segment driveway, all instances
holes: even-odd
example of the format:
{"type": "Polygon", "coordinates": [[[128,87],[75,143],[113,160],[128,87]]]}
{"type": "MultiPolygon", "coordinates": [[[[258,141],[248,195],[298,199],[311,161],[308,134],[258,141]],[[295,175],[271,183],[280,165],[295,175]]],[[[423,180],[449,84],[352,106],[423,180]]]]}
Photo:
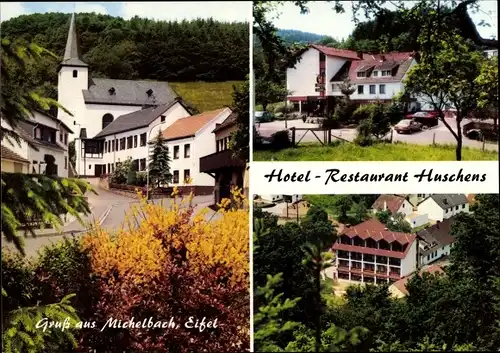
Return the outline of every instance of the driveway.
{"type": "MultiPolygon", "coordinates": [[[[86,224],[88,222],[93,223],[101,221],[101,226],[106,230],[111,232],[120,229],[125,220],[125,215],[130,211],[132,206],[138,204],[138,200],[119,195],[105,190],[96,188],[98,195],[88,194],[89,203],[92,208],[92,214],[82,218],[86,224]]],[[[76,220],[63,228],[65,235],[49,235],[39,236],[35,238],[31,237],[24,238],[26,255],[30,257],[36,255],[39,249],[45,246],[55,243],[72,234],[78,236],[82,234],[86,231],[86,227],[76,220]]],[[[195,209],[194,215],[213,203],[213,196],[209,195],[207,196],[195,196],[192,203],[195,209]]],[[[172,199],[159,199],[151,201],[155,203],[162,203],[166,209],[171,206],[172,199]]],[[[216,220],[221,215],[209,209],[206,218],[209,220],[216,220]]],[[[14,249],[14,247],[12,243],[3,242],[2,247],[14,249]]]]}
{"type": "MultiPolygon", "coordinates": [[[[393,141],[399,141],[414,144],[430,145],[434,141],[438,144],[456,144],[455,138],[445,125],[440,121],[436,127],[411,134],[398,134],[394,132],[393,137],[393,141]]],[[[264,137],[269,137],[276,132],[285,129],[285,121],[274,121],[267,123],[261,123],[260,126],[256,125],[257,131],[264,137]]],[[[347,140],[353,141],[357,134],[356,129],[333,129],[331,134],[347,140]]],[[[296,131],[296,141],[302,138],[301,142],[319,142],[311,131],[296,131]]],[[[298,128],[318,128],[318,124],[305,123],[301,120],[291,120],[287,121],[287,128],[295,127],[298,128]]],[[[474,148],[482,148],[482,142],[463,137],[463,146],[474,148]]],[[[498,144],[486,143],[484,148],[488,150],[498,151],[498,144]]],[[[456,131],[454,119],[446,119],[446,122],[456,131]]],[[[462,126],[470,121],[467,119],[463,119],[462,126]]],[[[322,132],[316,134],[321,140],[323,137],[322,132]]]]}

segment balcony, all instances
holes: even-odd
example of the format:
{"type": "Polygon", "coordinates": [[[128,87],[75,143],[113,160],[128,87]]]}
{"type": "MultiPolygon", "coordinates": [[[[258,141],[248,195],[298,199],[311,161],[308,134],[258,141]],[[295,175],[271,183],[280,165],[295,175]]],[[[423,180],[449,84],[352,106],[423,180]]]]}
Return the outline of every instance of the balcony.
{"type": "Polygon", "coordinates": [[[234,158],[232,150],[226,150],[218,152],[200,158],[200,172],[205,173],[213,173],[221,169],[226,168],[243,168],[246,166],[245,162],[237,158],[234,158]]]}
{"type": "Polygon", "coordinates": [[[363,273],[369,274],[373,274],[375,273],[375,269],[372,267],[366,267],[363,269],[363,273]]]}

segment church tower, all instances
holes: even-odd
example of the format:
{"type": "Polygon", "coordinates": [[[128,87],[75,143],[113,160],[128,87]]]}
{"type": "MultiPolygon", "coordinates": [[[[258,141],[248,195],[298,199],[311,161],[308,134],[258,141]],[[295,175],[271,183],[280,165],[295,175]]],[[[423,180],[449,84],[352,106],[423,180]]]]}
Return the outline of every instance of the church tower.
{"type": "Polygon", "coordinates": [[[70,22],[67,41],[63,59],[59,67],[58,80],[58,102],[74,116],[70,115],[60,108],[58,110],[58,118],[68,125],[74,132],[69,141],[79,137],[80,131],[85,125],[84,119],[85,117],[85,104],[83,96],[83,90],[88,90],[89,74],[88,65],[81,60],[79,42],[76,27],[76,20],[75,15],[73,12],[70,22]]]}

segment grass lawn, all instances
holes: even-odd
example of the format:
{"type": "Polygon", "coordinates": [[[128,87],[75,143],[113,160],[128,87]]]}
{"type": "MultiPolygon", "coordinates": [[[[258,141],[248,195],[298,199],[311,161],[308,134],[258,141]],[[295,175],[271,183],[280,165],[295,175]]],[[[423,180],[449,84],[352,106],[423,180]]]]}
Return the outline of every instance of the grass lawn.
{"type": "Polygon", "coordinates": [[[227,105],[232,105],[232,99],[233,85],[238,85],[244,82],[240,81],[228,81],[226,82],[195,82],[171,83],[172,88],[185,100],[191,103],[201,112],[219,109],[227,105]]]}
{"type": "MultiPolygon", "coordinates": [[[[253,161],[268,161],[272,160],[279,161],[452,161],[456,160],[455,155],[455,146],[451,145],[442,145],[436,146],[399,143],[382,143],[367,147],[361,147],[351,143],[339,143],[332,146],[324,146],[317,144],[310,144],[281,150],[276,152],[270,151],[255,151],[253,154],[253,161]]],[[[485,151],[464,147],[462,150],[462,158],[464,161],[471,160],[498,160],[498,153],[495,151],[485,151]]]]}

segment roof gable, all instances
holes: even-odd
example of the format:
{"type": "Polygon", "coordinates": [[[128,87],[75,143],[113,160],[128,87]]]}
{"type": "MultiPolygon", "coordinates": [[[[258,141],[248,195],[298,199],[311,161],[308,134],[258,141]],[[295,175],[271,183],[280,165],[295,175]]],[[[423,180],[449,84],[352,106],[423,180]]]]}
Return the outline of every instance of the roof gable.
{"type": "Polygon", "coordinates": [[[359,57],[357,52],[349,50],[335,48],[313,44],[309,47],[315,49],[326,55],[326,56],[343,58],[345,59],[356,60],[360,60],[360,57],[359,57]]]}
{"type": "Polygon", "coordinates": [[[187,117],[179,119],[172,124],[163,131],[163,137],[167,140],[173,140],[195,136],[195,134],[201,130],[210,122],[222,114],[225,111],[230,109],[228,108],[223,108],[216,110],[212,111],[208,111],[200,114],[187,117]]]}
{"type": "Polygon", "coordinates": [[[366,54],[363,55],[363,60],[353,61],[350,67],[349,76],[352,82],[361,83],[392,82],[401,82],[404,76],[410,67],[414,57],[414,52],[393,52],[395,53],[379,54],[372,55],[366,54]],[[365,78],[357,78],[357,72],[365,72],[371,69],[371,72],[376,71],[385,71],[390,70],[392,75],[390,76],[378,76],[374,77],[373,75],[365,78]]]}
{"type": "Polygon", "coordinates": [[[428,197],[420,202],[419,205],[428,200],[429,199],[433,200],[441,209],[445,210],[451,207],[453,207],[468,203],[467,197],[463,194],[433,194],[428,197]]]}
{"type": "Polygon", "coordinates": [[[393,215],[397,213],[397,212],[404,203],[407,200],[403,197],[398,195],[380,195],[377,199],[372,205],[372,209],[380,210],[384,210],[384,204],[387,208],[393,215]]]}
{"type": "Polygon", "coordinates": [[[150,124],[177,103],[183,104],[180,100],[175,100],[169,104],[164,104],[157,106],[147,108],[123,115],[120,116],[108,125],[93,138],[99,138],[115,134],[133,130],[149,126],[150,124]]]}

